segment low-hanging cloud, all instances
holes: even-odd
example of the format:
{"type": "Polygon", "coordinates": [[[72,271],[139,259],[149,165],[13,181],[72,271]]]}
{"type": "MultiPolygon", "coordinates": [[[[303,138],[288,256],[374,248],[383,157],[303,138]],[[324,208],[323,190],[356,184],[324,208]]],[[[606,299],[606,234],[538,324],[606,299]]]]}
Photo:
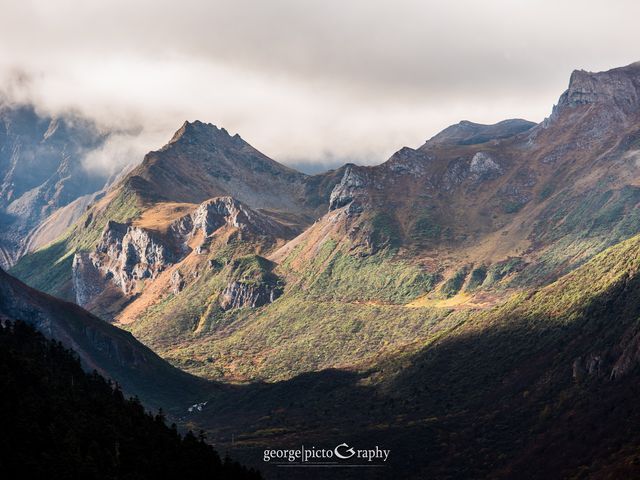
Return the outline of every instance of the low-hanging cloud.
{"type": "Polygon", "coordinates": [[[451,123],[464,119],[488,123],[514,116],[540,121],[565,87],[572,68],[600,70],[636,61],[635,20],[640,12],[637,2],[622,0],[607,4],[595,1],[505,0],[472,1],[270,0],[182,0],[86,2],[78,0],[36,1],[3,2],[0,23],[0,89],[16,101],[34,102],[43,112],[55,114],[71,110],[93,118],[101,127],[128,133],[116,135],[87,160],[92,169],[140,161],[144,152],[161,147],[185,119],[211,122],[239,134],[257,148],[280,161],[296,165],[317,164],[332,166],[345,160],[377,164],[403,145],[416,146],[451,123]]]}
{"type": "Polygon", "coordinates": [[[83,159],[84,165],[89,172],[109,178],[114,179],[125,169],[130,166],[139,163],[140,161],[148,151],[147,145],[158,144],[164,140],[157,135],[149,134],[143,131],[137,130],[129,132],[119,132],[111,133],[99,147],[87,152],[83,159]]]}

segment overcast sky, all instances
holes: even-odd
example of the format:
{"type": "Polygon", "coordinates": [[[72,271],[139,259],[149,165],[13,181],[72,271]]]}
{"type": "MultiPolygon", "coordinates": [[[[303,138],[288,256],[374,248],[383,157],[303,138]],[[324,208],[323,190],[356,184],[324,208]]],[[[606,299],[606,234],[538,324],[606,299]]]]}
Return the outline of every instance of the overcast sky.
{"type": "Polygon", "coordinates": [[[443,128],[464,119],[485,123],[516,117],[542,121],[565,88],[572,69],[603,70],[640,60],[637,37],[640,2],[629,0],[482,0],[389,0],[0,0],[0,89],[17,100],[32,100],[47,113],[76,109],[111,128],[142,127],[141,135],[118,137],[95,163],[123,162],[164,144],[185,119],[211,122],[241,136],[267,155],[286,163],[379,163],[403,145],[416,147],[443,128]]]}

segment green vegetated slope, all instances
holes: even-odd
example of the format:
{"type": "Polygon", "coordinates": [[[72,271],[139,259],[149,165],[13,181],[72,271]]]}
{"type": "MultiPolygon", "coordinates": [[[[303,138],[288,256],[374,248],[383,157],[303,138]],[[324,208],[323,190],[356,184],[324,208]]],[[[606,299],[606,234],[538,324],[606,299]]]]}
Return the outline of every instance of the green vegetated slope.
{"type": "Polygon", "coordinates": [[[230,430],[247,432],[236,438],[236,454],[249,458],[259,445],[294,444],[304,438],[321,442],[347,435],[353,443],[382,443],[398,453],[391,463],[394,473],[404,478],[634,478],[640,473],[637,458],[640,447],[640,408],[637,403],[640,354],[640,237],[636,236],[603,252],[578,269],[546,287],[516,296],[498,307],[450,322],[450,329],[426,341],[418,341],[355,372],[332,370],[302,375],[286,381],[242,386],[214,399],[195,421],[207,426],[213,437],[224,438],[230,430]],[[256,395],[262,400],[256,408],[256,395]]]}
{"type": "Polygon", "coordinates": [[[142,207],[138,198],[128,187],[124,186],[113,192],[112,197],[106,198],[102,208],[94,208],[82,215],[74,225],[58,239],[21,259],[9,272],[34,288],[68,300],[74,299],[71,282],[73,257],[78,251],[94,251],[104,228],[108,221],[126,222],[140,213],[142,207]]]}
{"type": "Polygon", "coordinates": [[[294,270],[289,266],[297,259],[295,251],[282,262],[281,268],[284,274],[293,278],[297,287],[311,299],[323,300],[330,299],[346,302],[373,302],[402,305],[432,290],[439,279],[438,273],[430,273],[409,261],[397,256],[397,249],[387,248],[373,255],[361,256],[356,252],[350,252],[351,243],[345,242],[340,244],[334,240],[324,242],[313,257],[303,260],[303,266],[294,270]]]}
{"type": "Polygon", "coordinates": [[[621,188],[607,188],[606,182],[596,188],[577,197],[573,196],[569,188],[560,191],[547,205],[540,215],[531,234],[534,244],[544,246],[541,255],[518,275],[513,282],[516,287],[534,284],[540,285],[570,271],[601,251],[637,234],[640,223],[640,188],[632,185],[626,185],[621,188]]]}
{"type": "Polygon", "coordinates": [[[92,479],[125,478],[149,479],[166,478],[200,479],[205,478],[234,479],[260,479],[260,475],[228,459],[222,460],[212,447],[190,432],[183,436],[178,433],[175,425],[167,427],[162,412],[156,415],[147,413],[137,398],[126,398],[118,386],[95,373],[85,373],[73,351],[67,350],[59,343],[45,338],[25,323],[7,321],[6,316],[0,329],[0,388],[3,393],[0,399],[3,434],[0,440],[0,465],[3,472],[22,472],[23,477],[56,479],[77,478],[92,479]]]}
{"type": "MultiPolygon", "coordinates": [[[[508,478],[558,478],[608,474],[613,478],[639,474],[634,459],[640,443],[637,431],[640,420],[640,411],[633,400],[638,393],[638,344],[640,329],[640,237],[635,237],[605,251],[580,268],[541,290],[516,296],[502,306],[475,316],[437,344],[380,365],[379,384],[395,401],[414,406],[425,419],[431,412],[445,424],[452,422],[475,463],[475,469],[488,460],[499,475],[508,478]],[[475,450],[473,443],[486,446],[487,452],[475,450]]],[[[459,443],[455,437],[444,440],[451,449],[459,443]]]]}
{"type": "MultiPolygon", "coordinates": [[[[521,284],[523,278],[533,272],[519,256],[475,269],[465,266],[444,280],[439,272],[429,272],[405,255],[400,255],[397,248],[387,247],[371,255],[361,255],[350,241],[327,239],[312,256],[301,258],[307,244],[299,244],[272,271],[284,285],[284,294],[273,303],[262,307],[223,311],[218,304],[220,293],[232,279],[231,259],[254,258],[250,253],[253,246],[238,242],[212,253],[208,260],[214,267],[205,270],[198,279],[178,294],[169,294],[160,302],[141,314],[137,321],[125,327],[175,365],[192,373],[209,378],[237,380],[262,379],[273,381],[291,378],[302,373],[337,367],[360,368],[404,346],[440,338],[471,319],[486,317],[477,309],[460,311],[445,307],[408,308],[407,304],[431,291],[446,299],[461,292],[498,291],[508,299],[509,287],[533,283],[543,283],[542,274],[521,284]]],[[[631,224],[636,211],[625,204],[626,213],[605,224],[591,238],[583,234],[582,254],[576,262],[581,263],[606,246],[612,237],[606,237],[612,227],[631,224]],[[593,248],[584,249],[585,241],[593,248]]],[[[570,228],[564,216],[558,222],[565,231],[553,233],[557,248],[576,241],[576,226],[570,228]]],[[[579,225],[600,216],[598,208],[572,222],[579,225]]],[[[565,248],[560,261],[566,263],[571,257],[571,249],[565,248]]],[[[621,235],[631,234],[628,228],[621,235]]],[[[558,264],[552,267],[557,274],[558,264]]]]}
{"type": "Polygon", "coordinates": [[[212,253],[198,278],[178,294],[171,294],[140,315],[136,321],[124,327],[176,365],[192,373],[211,378],[254,379],[258,378],[274,380],[292,377],[299,373],[332,367],[359,364],[368,361],[392,347],[405,344],[432,334],[436,324],[447,317],[452,311],[444,309],[417,309],[404,307],[405,303],[431,290],[436,277],[394,256],[394,252],[386,250],[370,257],[358,257],[348,254],[333,241],[328,241],[302,270],[293,271],[290,267],[291,257],[276,267],[261,256],[247,253],[252,248],[241,242],[233,242],[212,253]],[[285,293],[272,303],[259,308],[245,308],[226,311],[220,307],[219,300],[222,289],[236,278],[247,284],[246,274],[259,285],[267,282],[283,284],[285,293]]]}
{"type": "Polygon", "coordinates": [[[253,283],[262,284],[267,281],[278,281],[273,279],[268,260],[255,253],[255,245],[232,240],[227,244],[214,250],[201,265],[197,279],[189,284],[179,293],[168,292],[150,308],[141,313],[133,324],[122,326],[132,331],[141,340],[162,352],[169,346],[192,340],[199,333],[207,330],[212,325],[217,326],[229,323],[236,315],[235,311],[225,312],[218,303],[219,297],[226,286],[236,280],[249,284],[253,283]]]}
{"type": "Polygon", "coordinates": [[[290,378],[302,373],[330,368],[357,368],[399,346],[442,334],[447,327],[440,324],[452,311],[443,309],[414,309],[383,305],[352,304],[329,300],[311,300],[300,294],[291,294],[258,312],[243,312],[235,314],[228,331],[223,331],[197,336],[185,345],[172,346],[163,352],[163,356],[174,364],[195,374],[211,378],[266,379],[272,381],[290,378]]]}

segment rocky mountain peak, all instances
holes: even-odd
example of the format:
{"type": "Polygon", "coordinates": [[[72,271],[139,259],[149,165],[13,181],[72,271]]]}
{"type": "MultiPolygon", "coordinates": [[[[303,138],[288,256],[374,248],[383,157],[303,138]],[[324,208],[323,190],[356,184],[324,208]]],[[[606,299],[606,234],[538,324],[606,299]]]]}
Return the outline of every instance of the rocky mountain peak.
{"type": "Polygon", "coordinates": [[[221,226],[226,224],[244,231],[251,231],[258,234],[280,238],[289,238],[294,234],[288,229],[271,218],[249,208],[239,201],[229,196],[212,198],[202,203],[189,217],[193,226],[192,229],[201,230],[206,237],[210,235],[221,226]]]}
{"type": "Polygon", "coordinates": [[[153,202],[163,200],[192,203],[201,203],[209,198],[231,195],[253,208],[267,208],[273,210],[296,210],[300,208],[299,194],[296,190],[301,189],[306,176],[271,159],[246,142],[238,135],[231,135],[224,129],[211,124],[196,121],[184,123],[164,147],[146,154],[142,163],[127,176],[123,183],[146,200],[153,202]]]}
{"type": "Polygon", "coordinates": [[[206,123],[196,120],[192,122],[186,120],[179,129],[175,133],[170,141],[162,150],[166,149],[171,145],[177,143],[211,145],[216,144],[223,145],[231,143],[237,146],[242,146],[246,144],[238,134],[232,135],[224,128],[219,128],[215,125],[211,123],[206,123]]]}
{"type": "Polygon", "coordinates": [[[630,65],[602,72],[590,72],[583,70],[575,70],[571,75],[568,88],[561,96],[557,106],[558,110],[589,104],[606,104],[615,106],[627,113],[638,110],[640,94],[640,61],[630,65]]]}

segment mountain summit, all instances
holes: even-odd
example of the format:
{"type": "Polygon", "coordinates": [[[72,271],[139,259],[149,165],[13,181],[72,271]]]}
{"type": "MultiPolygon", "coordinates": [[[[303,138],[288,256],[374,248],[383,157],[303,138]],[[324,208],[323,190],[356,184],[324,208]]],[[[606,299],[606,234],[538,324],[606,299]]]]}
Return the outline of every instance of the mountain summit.
{"type": "Polygon", "coordinates": [[[145,200],[199,203],[216,196],[232,196],[252,207],[257,208],[298,212],[304,209],[300,197],[305,176],[274,161],[251,146],[238,135],[231,136],[225,129],[220,129],[213,125],[197,121],[184,123],[166,146],[146,155],[141,165],[131,172],[126,180],[145,200]]]}
{"type": "Polygon", "coordinates": [[[571,75],[568,89],[561,96],[558,105],[559,109],[566,106],[573,107],[590,104],[601,104],[616,107],[628,113],[637,113],[639,105],[640,81],[640,61],[627,66],[613,69],[608,71],[595,73],[582,70],[575,70],[571,75]]]}
{"type": "Polygon", "coordinates": [[[502,121],[492,125],[479,124],[464,120],[455,125],[450,126],[427,141],[426,144],[443,144],[468,145],[479,144],[494,140],[504,139],[531,129],[536,123],[521,119],[512,119],[502,121]]]}
{"type": "Polygon", "coordinates": [[[176,132],[165,148],[172,144],[180,141],[188,143],[217,144],[222,145],[228,142],[242,145],[246,144],[238,134],[231,136],[225,128],[219,128],[215,125],[210,123],[205,123],[198,120],[193,122],[185,121],[181,127],[176,132]]]}

